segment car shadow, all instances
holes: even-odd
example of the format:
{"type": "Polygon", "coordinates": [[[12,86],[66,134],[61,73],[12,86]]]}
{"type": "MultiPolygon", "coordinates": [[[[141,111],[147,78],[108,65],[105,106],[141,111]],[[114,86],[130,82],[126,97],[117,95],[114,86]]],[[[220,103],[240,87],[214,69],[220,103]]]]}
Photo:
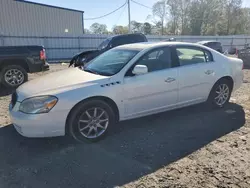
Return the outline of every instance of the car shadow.
{"type": "Polygon", "coordinates": [[[15,90],[16,89],[7,88],[4,86],[0,84],[0,97],[6,96],[12,94],[15,90]]]}
{"type": "Polygon", "coordinates": [[[0,184],[4,187],[34,187],[38,188],[49,187],[111,187],[123,185],[155,171],[196,151],[211,142],[225,135],[242,127],[245,123],[245,114],[243,108],[236,104],[229,104],[226,108],[217,110],[209,110],[202,105],[195,106],[133,120],[123,122],[114,127],[113,131],[104,139],[97,143],[89,144],[80,144],[67,137],[36,139],[25,138],[17,134],[12,125],[0,129],[0,148],[2,152],[0,156],[0,184]]]}

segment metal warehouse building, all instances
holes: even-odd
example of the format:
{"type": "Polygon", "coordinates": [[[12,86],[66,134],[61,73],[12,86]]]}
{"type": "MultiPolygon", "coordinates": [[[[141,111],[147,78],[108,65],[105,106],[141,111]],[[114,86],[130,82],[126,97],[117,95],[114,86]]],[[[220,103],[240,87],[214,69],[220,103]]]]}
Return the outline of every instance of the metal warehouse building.
{"type": "Polygon", "coordinates": [[[83,14],[84,12],[79,10],[75,10],[58,7],[52,6],[20,0],[0,0],[0,35],[5,36],[63,36],[67,35],[74,36],[78,36],[82,35],[84,31],[83,14]]]}

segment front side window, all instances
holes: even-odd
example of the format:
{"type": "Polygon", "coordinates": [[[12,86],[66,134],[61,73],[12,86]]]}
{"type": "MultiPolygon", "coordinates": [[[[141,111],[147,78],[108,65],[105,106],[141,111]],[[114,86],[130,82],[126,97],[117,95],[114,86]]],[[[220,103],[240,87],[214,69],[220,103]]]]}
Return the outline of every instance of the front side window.
{"type": "Polygon", "coordinates": [[[178,47],[176,48],[178,59],[179,57],[180,66],[192,65],[193,64],[204,63],[209,62],[213,60],[211,53],[205,50],[196,48],[182,47],[178,47]]]}
{"type": "Polygon", "coordinates": [[[136,64],[137,65],[143,65],[147,66],[148,70],[148,72],[151,72],[165,69],[170,68],[171,68],[171,53],[169,48],[165,47],[166,48],[161,48],[155,49],[147,53],[143,56],[140,59],[136,64]]]}
{"type": "Polygon", "coordinates": [[[94,73],[102,75],[110,76],[115,74],[119,72],[138,52],[139,54],[139,50],[118,49],[117,49],[112,49],[100,55],[87,64],[85,65],[84,70],[88,72],[94,73]]]}
{"type": "Polygon", "coordinates": [[[110,39],[108,39],[104,40],[98,47],[98,50],[102,50],[105,49],[108,45],[110,41],[110,39]]]}

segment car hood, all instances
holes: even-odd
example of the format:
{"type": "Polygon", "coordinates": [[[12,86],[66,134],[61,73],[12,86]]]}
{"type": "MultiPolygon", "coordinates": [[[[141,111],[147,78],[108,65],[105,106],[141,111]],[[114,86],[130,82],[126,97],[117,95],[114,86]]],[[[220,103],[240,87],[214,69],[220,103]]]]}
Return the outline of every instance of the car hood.
{"type": "Polygon", "coordinates": [[[68,68],[68,69],[45,75],[33,80],[27,82],[20,86],[17,90],[18,95],[22,98],[24,98],[41,95],[50,94],[54,94],[72,89],[79,88],[94,84],[101,83],[101,80],[105,80],[109,78],[110,77],[98,75],[86,72],[79,68],[68,68]]]}

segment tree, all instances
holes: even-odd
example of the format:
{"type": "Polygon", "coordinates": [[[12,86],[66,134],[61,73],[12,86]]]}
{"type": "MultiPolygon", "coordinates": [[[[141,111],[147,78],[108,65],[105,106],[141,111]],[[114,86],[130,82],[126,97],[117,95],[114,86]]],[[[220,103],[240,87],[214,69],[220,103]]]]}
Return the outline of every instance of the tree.
{"type": "Polygon", "coordinates": [[[145,35],[149,35],[152,34],[152,25],[150,23],[146,22],[143,24],[143,32],[145,35]]]}
{"type": "Polygon", "coordinates": [[[250,34],[250,8],[242,8],[240,14],[241,19],[240,20],[238,23],[237,29],[237,33],[250,34]]]}
{"type": "Polygon", "coordinates": [[[167,9],[166,0],[162,0],[157,2],[153,5],[152,10],[153,16],[158,18],[159,20],[160,18],[161,26],[162,26],[161,29],[161,33],[163,36],[164,30],[164,21],[166,20],[167,14],[167,9]]]}
{"type": "MultiPolygon", "coordinates": [[[[153,24],[148,22],[142,23],[136,21],[132,21],[131,24],[132,33],[136,33],[141,32],[145,34],[153,34],[162,35],[166,34],[179,35],[227,35],[250,34],[250,8],[242,8],[242,0],[158,0],[152,7],[152,14],[147,17],[153,24]]],[[[96,23],[91,25],[90,31],[94,33],[108,33],[106,25],[96,23]]],[[[115,26],[112,30],[114,34],[122,34],[127,33],[127,27],[119,26],[115,26]]]]}
{"type": "Polygon", "coordinates": [[[93,23],[90,27],[90,31],[95,34],[108,34],[107,26],[105,24],[93,23]]]}
{"type": "Polygon", "coordinates": [[[89,29],[84,29],[84,34],[91,34],[91,33],[89,29]]]}
{"type": "Polygon", "coordinates": [[[242,0],[226,0],[226,8],[225,15],[227,22],[227,35],[232,34],[236,34],[237,27],[236,29],[235,26],[237,26],[240,18],[240,11],[242,4],[242,0]]]}
{"type": "Polygon", "coordinates": [[[131,21],[131,29],[132,33],[141,33],[143,29],[143,24],[135,21],[131,21]]]}
{"type": "Polygon", "coordinates": [[[181,0],[167,0],[167,4],[169,8],[169,16],[171,21],[167,24],[170,25],[170,30],[169,30],[171,34],[177,34],[177,32],[179,24],[178,24],[180,16],[180,6],[181,0]]]}
{"type": "Polygon", "coordinates": [[[194,2],[193,0],[190,6],[189,14],[190,18],[190,29],[191,35],[201,35],[201,33],[204,17],[206,7],[204,3],[204,0],[195,0],[194,2]]]}
{"type": "Polygon", "coordinates": [[[216,26],[218,22],[223,21],[223,17],[221,17],[221,13],[222,14],[224,0],[205,0],[204,3],[204,7],[205,5],[206,9],[204,13],[204,17],[203,22],[201,34],[204,35],[216,35],[217,31],[217,30],[216,26]]]}
{"type": "Polygon", "coordinates": [[[113,34],[127,34],[128,32],[128,27],[126,26],[114,26],[112,32],[113,30],[113,34]]]}
{"type": "Polygon", "coordinates": [[[179,9],[180,13],[180,23],[181,35],[184,35],[190,33],[189,24],[189,17],[188,15],[191,3],[191,0],[180,0],[178,3],[180,7],[179,9]]]}

